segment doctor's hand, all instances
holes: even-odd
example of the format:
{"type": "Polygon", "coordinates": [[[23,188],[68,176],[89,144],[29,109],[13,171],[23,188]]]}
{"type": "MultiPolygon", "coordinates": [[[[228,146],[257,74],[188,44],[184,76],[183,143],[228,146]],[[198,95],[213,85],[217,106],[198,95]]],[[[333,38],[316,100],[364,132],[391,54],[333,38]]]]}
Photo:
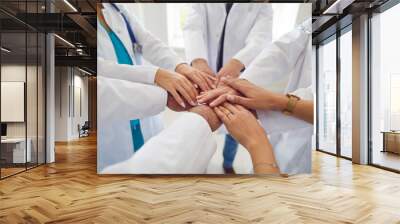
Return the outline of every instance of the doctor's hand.
{"type": "Polygon", "coordinates": [[[198,97],[197,95],[197,101],[202,104],[208,104],[212,107],[214,106],[212,103],[213,101],[217,99],[221,96],[227,94],[231,95],[235,95],[240,94],[236,90],[228,86],[224,85],[221,85],[215,89],[205,92],[201,93],[198,97]]]}
{"type": "Polygon", "coordinates": [[[199,70],[215,77],[216,75],[209,66],[206,60],[201,58],[196,58],[198,59],[194,59],[191,63],[192,67],[193,67],[199,70]]]}
{"type": "Polygon", "coordinates": [[[283,110],[287,105],[288,99],[285,95],[272,92],[260,87],[255,85],[248,81],[243,79],[223,78],[220,83],[227,85],[239,92],[242,96],[232,94],[228,93],[220,96],[209,105],[216,106],[221,104],[226,101],[235,104],[239,104],[245,107],[250,109],[271,110],[283,110]]]}
{"type": "Polygon", "coordinates": [[[217,79],[212,75],[192,67],[184,63],[183,64],[179,64],[176,68],[176,72],[177,72],[183,75],[191,81],[196,85],[203,91],[206,91],[215,88],[214,82],[215,83],[217,79]]]}
{"type": "Polygon", "coordinates": [[[223,77],[232,77],[236,78],[239,77],[240,73],[245,66],[238,60],[233,58],[230,60],[225,64],[224,64],[222,68],[218,71],[217,76],[219,79],[223,77]]]}
{"type": "Polygon", "coordinates": [[[221,106],[215,107],[214,110],[229,132],[235,139],[247,149],[252,159],[253,167],[255,173],[280,173],[278,166],[277,168],[275,157],[269,140],[263,128],[255,117],[250,111],[239,105],[234,105],[229,103],[225,103],[221,106]]]}
{"type": "Polygon", "coordinates": [[[182,107],[172,96],[169,92],[168,94],[167,101],[167,107],[171,110],[176,111],[174,112],[179,112],[186,111],[192,108],[194,106],[188,105],[185,106],[187,107],[182,107]]]}
{"type": "Polygon", "coordinates": [[[204,105],[200,105],[190,109],[189,112],[195,113],[200,115],[201,116],[206,120],[210,127],[212,131],[214,131],[220,127],[222,123],[216,114],[213,110],[213,109],[208,106],[204,105]]]}
{"type": "Polygon", "coordinates": [[[196,100],[197,92],[195,88],[189,80],[182,75],[175,72],[173,72],[160,68],[156,73],[155,79],[155,83],[170,93],[177,102],[184,108],[186,108],[186,105],[182,97],[193,106],[196,105],[196,100]]]}

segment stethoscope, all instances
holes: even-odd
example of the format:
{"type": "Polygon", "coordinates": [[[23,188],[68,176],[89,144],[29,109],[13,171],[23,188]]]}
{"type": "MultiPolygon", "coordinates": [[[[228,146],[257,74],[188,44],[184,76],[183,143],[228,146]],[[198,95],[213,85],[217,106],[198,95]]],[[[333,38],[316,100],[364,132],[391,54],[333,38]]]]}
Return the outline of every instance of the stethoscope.
{"type": "Polygon", "coordinates": [[[137,63],[141,63],[140,55],[142,54],[142,46],[137,43],[134,33],[127,18],[126,17],[123,13],[118,7],[115,3],[110,3],[112,7],[118,11],[122,17],[125,23],[133,48],[133,52],[134,52],[137,63]]]}

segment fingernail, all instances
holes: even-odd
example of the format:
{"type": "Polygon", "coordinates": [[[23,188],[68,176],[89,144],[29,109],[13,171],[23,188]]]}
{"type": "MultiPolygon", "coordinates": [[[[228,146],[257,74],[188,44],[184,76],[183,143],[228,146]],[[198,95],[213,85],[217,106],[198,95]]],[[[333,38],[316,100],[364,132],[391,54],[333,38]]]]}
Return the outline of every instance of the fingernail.
{"type": "Polygon", "coordinates": [[[184,102],[183,101],[180,105],[184,108],[186,108],[186,106],[184,102]]]}
{"type": "Polygon", "coordinates": [[[234,97],[230,95],[229,96],[228,94],[227,99],[231,101],[234,100],[234,97]]]}
{"type": "Polygon", "coordinates": [[[194,101],[190,101],[191,105],[194,106],[196,105],[194,101]]]}

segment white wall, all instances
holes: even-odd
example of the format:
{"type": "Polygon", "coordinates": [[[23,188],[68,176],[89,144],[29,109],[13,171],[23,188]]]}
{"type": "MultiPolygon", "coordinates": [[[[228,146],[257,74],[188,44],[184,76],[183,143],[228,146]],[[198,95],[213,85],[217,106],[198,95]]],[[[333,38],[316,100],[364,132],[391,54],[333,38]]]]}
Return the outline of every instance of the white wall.
{"type": "Polygon", "coordinates": [[[56,85],[55,98],[55,141],[67,141],[79,138],[78,124],[82,126],[88,119],[88,78],[85,76],[77,69],[69,67],[56,67],[56,80],[55,87],[56,85]],[[81,101],[79,104],[79,98],[77,98],[80,89],[81,101]],[[79,105],[81,105],[82,114],[79,110],[79,105]]]}

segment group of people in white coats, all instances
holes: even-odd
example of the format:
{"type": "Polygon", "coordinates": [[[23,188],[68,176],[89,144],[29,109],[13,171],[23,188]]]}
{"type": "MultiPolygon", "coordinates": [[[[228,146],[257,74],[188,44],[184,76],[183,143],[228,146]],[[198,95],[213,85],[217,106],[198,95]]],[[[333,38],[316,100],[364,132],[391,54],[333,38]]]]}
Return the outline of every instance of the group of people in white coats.
{"type": "Polygon", "coordinates": [[[98,172],[102,174],[194,174],[205,173],[211,158],[214,154],[217,146],[212,133],[223,124],[229,133],[224,150],[224,172],[233,172],[232,162],[236,153],[237,141],[247,149],[252,159],[254,173],[306,173],[311,171],[311,138],[313,131],[313,96],[311,78],[311,20],[307,21],[272,43],[272,10],[269,4],[243,3],[192,3],[184,28],[186,60],[182,60],[166,45],[146,30],[137,20],[131,11],[122,4],[105,3],[98,5],[98,112],[98,172]],[[171,125],[164,129],[159,115],[167,107],[183,114],[171,125]]]}

